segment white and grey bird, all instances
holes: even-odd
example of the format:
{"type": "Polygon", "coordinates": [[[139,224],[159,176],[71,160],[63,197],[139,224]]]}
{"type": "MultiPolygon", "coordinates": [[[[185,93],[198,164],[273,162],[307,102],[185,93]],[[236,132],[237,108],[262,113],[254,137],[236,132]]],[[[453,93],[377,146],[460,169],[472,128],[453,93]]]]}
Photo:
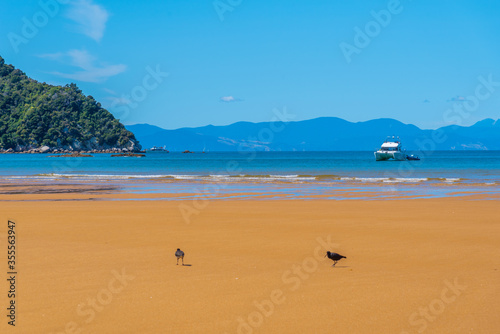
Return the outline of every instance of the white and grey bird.
{"type": "Polygon", "coordinates": [[[184,257],[184,252],[178,248],[175,253],[175,255],[177,259],[177,266],[178,264],[179,259],[183,260],[182,261],[182,265],[184,265],[183,259],[184,257]]]}

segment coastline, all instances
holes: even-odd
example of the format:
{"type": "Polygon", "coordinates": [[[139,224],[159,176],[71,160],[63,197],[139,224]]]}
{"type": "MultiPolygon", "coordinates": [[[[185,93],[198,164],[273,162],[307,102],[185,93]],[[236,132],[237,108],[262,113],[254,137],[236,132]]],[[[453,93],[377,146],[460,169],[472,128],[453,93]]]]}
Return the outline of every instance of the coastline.
{"type": "MultiPolygon", "coordinates": [[[[363,163],[354,170],[332,168],[301,170],[292,168],[259,170],[259,161],[240,174],[227,175],[228,160],[244,166],[242,160],[213,157],[201,166],[196,165],[201,159],[175,153],[170,155],[150,155],[154,159],[108,158],[107,154],[91,159],[49,159],[33,157],[9,157],[0,177],[0,211],[4,220],[17,223],[19,272],[16,328],[21,332],[66,333],[158,333],[166,330],[182,333],[338,332],[369,333],[392,332],[402,334],[422,332],[453,333],[468,331],[493,332],[500,326],[496,314],[500,306],[496,299],[500,252],[496,236],[500,234],[497,204],[500,199],[498,168],[478,174],[474,164],[457,172],[450,168],[437,174],[433,168],[417,173],[404,174],[398,168],[409,165],[363,163]],[[324,256],[327,249],[348,256],[334,268],[324,256]],[[186,252],[186,266],[176,266],[173,251],[179,247],[186,252]]],[[[0,239],[7,239],[6,230],[0,229],[0,239]]]]}
{"type": "MultiPolygon", "coordinates": [[[[70,327],[85,333],[108,332],[135,333],[157,333],[167,330],[180,333],[244,333],[248,332],[327,333],[416,333],[421,330],[431,333],[495,332],[498,328],[500,252],[497,237],[500,232],[497,201],[465,200],[460,198],[338,201],[324,200],[232,200],[200,202],[187,222],[179,208],[193,205],[192,201],[71,201],[75,194],[58,195],[62,200],[50,200],[50,195],[36,195],[50,201],[19,201],[12,194],[9,202],[0,201],[2,220],[16,220],[19,233],[19,272],[18,331],[23,332],[59,333],[70,327]],[[334,268],[323,255],[326,248],[348,256],[334,268]],[[179,247],[186,252],[185,262],[191,266],[176,266],[173,252],[179,247]]],[[[5,229],[0,229],[0,238],[6,239],[5,229]]],[[[0,329],[5,329],[7,322],[1,322],[0,329]]]]}
{"type": "Polygon", "coordinates": [[[138,152],[144,152],[141,150],[130,150],[126,148],[118,148],[102,149],[80,150],[74,150],[59,148],[50,148],[43,151],[41,147],[36,149],[21,150],[17,151],[12,149],[7,150],[3,149],[0,149],[0,154],[47,154],[51,153],[54,154],[89,154],[94,153],[92,154],[107,153],[115,153],[138,152]]]}
{"type": "Polygon", "coordinates": [[[169,201],[186,200],[196,201],[243,200],[363,200],[367,201],[376,200],[433,199],[460,198],[464,200],[496,200],[500,199],[500,184],[496,182],[476,183],[478,182],[436,180],[408,182],[379,179],[372,181],[347,179],[331,181],[317,180],[310,181],[298,180],[287,177],[282,178],[232,177],[217,176],[215,181],[209,178],[204,179],[197,176],[184,175],[179,177],[153,175],[146,177],[123,175],[37,175],[33,176],[0,176],[0,201],[69,200],[69,195],[72,200],[124,200],[130,201],[139,200],[169,201]]]}

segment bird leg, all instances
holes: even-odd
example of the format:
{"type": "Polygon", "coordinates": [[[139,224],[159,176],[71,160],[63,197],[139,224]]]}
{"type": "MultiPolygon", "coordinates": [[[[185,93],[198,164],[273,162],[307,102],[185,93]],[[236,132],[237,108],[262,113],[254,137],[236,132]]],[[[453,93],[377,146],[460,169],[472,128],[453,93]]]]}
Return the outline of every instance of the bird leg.
{"type": "Polygon", "coordinates": [[[178,262],[179,258],[177,258],[177,264],[178,266],[178,262]]]}
{"type": "Polygon", "coordinates": [[[338,261],[334,261],[333,267],[335,267],[335,266],[338,261]]]}
{"type": "Polygon", "coordinates": [[[183,257],[181,258],[182,260],[182,264],[184,267],[183,257]]]}

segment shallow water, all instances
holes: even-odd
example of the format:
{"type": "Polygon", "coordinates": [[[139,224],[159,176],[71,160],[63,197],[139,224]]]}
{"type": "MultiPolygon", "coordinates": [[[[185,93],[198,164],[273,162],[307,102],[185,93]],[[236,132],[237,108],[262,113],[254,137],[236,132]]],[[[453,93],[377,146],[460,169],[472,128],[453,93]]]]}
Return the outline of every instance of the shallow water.
{"type": "Polygon", "coordinates": [[[177,179],[239,177],[258,179],[286,179],[301,181],[337,180],[346,178],[364,180],[387,178],[409,182],[426,180],[435,181],[452,181],[457,179],[481,181],[498,181],[500,177],[500,151],[438,151],[420,154],[422,161],[382,161],[376,162],[372,152],[215,152],[190,154],[153,152],[142,158],[132,157],[110,157],[110,154],[96,154],[91,158],[51,158],[43,154],[0,154],[0,176],[59,177],[120,178],[168,178],[177,179]]]}
{"type": "Polygon", "coordinates": [[[95,154],[90,158],[53,158],[40,154],[0,154],[0,184],[36,184],[41,185],[58,183],[65,184],[78,183],[108,185],[128,193],[183,193],[214,198],[224,198],[228,196],[279,198],[312,198],[319,197],[331,199],[356,198],[355,193],[363,193],[360,198],[396,198],[404,196],[423,197],[459,196],[462,191],[483,194],[497,194],[500,187],[500,151],[442,151],[420,153],[421,161],[384,161],[376,162],[372,152],[215,152],[189,154],[153,152],[142,158],[130,157],[112,157],[108,154],[95,154]]]}

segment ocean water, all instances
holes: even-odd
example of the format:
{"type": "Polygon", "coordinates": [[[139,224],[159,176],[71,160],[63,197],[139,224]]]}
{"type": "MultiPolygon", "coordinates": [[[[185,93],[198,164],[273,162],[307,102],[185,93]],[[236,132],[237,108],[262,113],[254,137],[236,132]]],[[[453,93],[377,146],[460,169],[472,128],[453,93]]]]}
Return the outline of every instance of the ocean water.
{"type": "Polygon", "coordinates": [[[500,151],[436,151],[421,155],[421,161],[375,161],[373,152],[218,152],[188,154],[157,152],[147,153],[145,157],[110,157],[110,154],[96,154],[91,158],[55,158],[40,154],[0,154],[0,177],[21,176],[30,178],[47,177],[129,178],[159,178],[170,177],[176,179],[212,178],[216,180],[232,177],[250,178],[256,181],[273,178],[285,181],[317,181],[355,178],[366,181],[390,178],[402,181],[415,181],[422,179],[436,180],[440,179],[445,180],[460,179],[464,181],[485,182],[500,181],[500,151]]]}
{"type": "Polygon", "coordinates": [[[327,193],[332,189],[350,188],[360,191],[397,191],[401,193],[432,195],[436,193],[436,186],[454,186],[441,188],[448,192],[480,188],[489,193],[497,192],[500,187],[500,151],[435,151],[421,153],[419,161],[375,161],[373,152],[216,152],[185,154],[179,153],[152,152],[143,157],[112,157],[108,154],[95,154],[90,158],[56,158],[40,154],[0,154],[0,182],[6,183],[47,182],[85,182],[106,183],[121,186],[134,185],[129,191],[153,191],[186,193],[200,190],[200,184],[225,184],[223,193],[262,192],[291,194],[296,197],[306,194],[310,196],[327,193]]]}

